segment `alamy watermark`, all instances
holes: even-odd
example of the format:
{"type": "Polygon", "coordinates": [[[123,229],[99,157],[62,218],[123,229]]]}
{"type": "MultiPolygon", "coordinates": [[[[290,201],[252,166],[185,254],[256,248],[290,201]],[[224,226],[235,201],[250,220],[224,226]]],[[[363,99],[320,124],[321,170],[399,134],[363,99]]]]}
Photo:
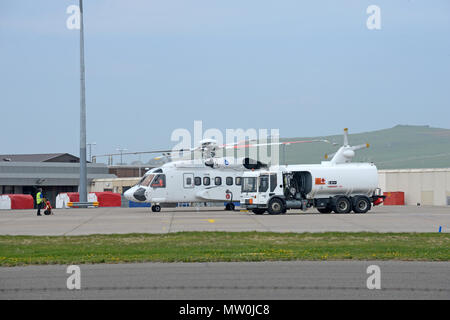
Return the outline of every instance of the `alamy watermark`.
{"type": "MultiPolygon", "coordinates": [[[[369,15],[366,21],[366,27],[370,30],[381,30],[381,8],[377,5],[369,5],[366,9],[366,14],[369,15]]],[[[66,12],[69,16],[66,21],[66,25],[69,30],[77,29],[78,31],[80,28],[80,9],[78,5],[69,5],[66,10],[66,12]]]]}
{"type": "MultiPolygon", "coordinates": [[[[172,154],[176,154],[178,150],[192,150],[200,147],[206,141],[212,142],[214,155],[226,157],[230,156],[229,162],[236,158],[248,157],[252,159],[257,160],[274,165],[278,164],[279,154],[279,129],[260,129],[250,128],[245,130],[241,128],[235,129],[225,128],[225,134],[220,130],[216,128],[211,128],[204,130],[202,121],[198,120],[194,122],[193,134],[190,130],[183,128],[178,128],[173,131],[171,135],[171,140],[177,144],[172,148],[172,154]]],[[[187,159],[191,157],[191,153],[180,153],[178,157],[187,159]]],[[[204,156],[200,152],[194,152],[194,160],[204,156]]]]}
{"type": "Polygon", "coordinates": [[[67,267],[66,272],[67,273],[71,275],[67,278],[66,284],[67,288],[67,289],[72,290],[77,289],[77,290],[81,289],[81,271],[79,266],[77,265],[71,265],[67,267]]]}
{"type": "Polygon", "coordinates": [[[371,5],[367,7],[366,12],[369,16],[366,21],[366,25],[369,30],[380,30],[381,28],[381,10],[379,6],[375,5],[371,5]]]}
{"type": "Polygon", "coordinates": [[[379,266],[377,265],[371,265],[367,267],[366,272],[368,274],[370,274],[366,282],[366,285],[369,290],[377,289],[381,289],[381,270],[379,266]]]}
{"type": "Polygon", "coordinates": [[[66,22],[66,26],[69,30],[73,30],[74,29],[79,30],[80,28],[80,9],[78,5],[71,5],[67,7],[66,12],[66,13],[70,15],[67,19],[66,22]]]}

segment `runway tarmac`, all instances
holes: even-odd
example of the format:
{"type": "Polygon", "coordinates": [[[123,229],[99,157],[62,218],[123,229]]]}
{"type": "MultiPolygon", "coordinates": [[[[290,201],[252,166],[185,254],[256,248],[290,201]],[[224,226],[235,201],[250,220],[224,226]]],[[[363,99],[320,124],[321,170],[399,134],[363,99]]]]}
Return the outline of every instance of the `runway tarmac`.
{"type": "Polygon", "coordinates": [[[285,262],[219,263],[155,263],[102,265],[80,265],[81,290],[69,290],[66,285],[67,279],[70,275],[66,273],[67,266],[36,266],[5,268],[0,268],[0,299],[188,299],[225,299],[229,300],[284,299],[450,299],[450,262],[338,261],[315,262],[307,261],[285,262]],[[367,285],[368,273],[366,268],[371,265],[379,265],[381,289],[368,289],[367,285]]]}
{"type": "Polygon", "coordinates": [[[441,226],[441,232],[450,232],[450,207],[384,206],[380,206],[365,214],[321,214],[312,209],[306,212],[294,211],[284,215],[255,215],[251,212],[235,211],[226,211],[220,208],[163,208],[161,212],[155,213],[148,208],[103,208],[81,209],[54,209],[55,214],[51,216],[36,216],[35,210],[0,210],[0,235],[73,235],[127,233],[165,233],[183,231],[262,231],[285,232],[323,232],[330,231],[353,232],[365,231],[374,232],[438,232],[441,226]]]}
{"type": "MultiPolygon", "coordinates": [[[[66,266],[50,266],[0,267],[0,299],[231,299],[236,300],[253,299],[450,299],[450,262],[352,261],[291,261],[285,262],[224,263],[163,263],[81,265],[81,290],[68,290],[66,286],[67,277],[66,266]],[[365,269],[373,263],[381,268],[381,290],[369,290],[366,285],[368,275],[365,269]]],[[[450,232],[450,209],[446,207],[384,207],[376,208],[368,214],[319,214],[312,210],[308,212],[297,211],[278,216],[260,215],[239,211],[230,212],[215,208],[167,208],[159,213],[153,213],[147,208],[121,208],[65,209],[55,210],[55,215],[37,217],[34,210],[0,211],[0,235],[78,235],[98,233],[164,233],[182,231],[253,231],[298,232],[351,231],[404,232],[438,232],[440,226],[442,232],[450,232]]]]}

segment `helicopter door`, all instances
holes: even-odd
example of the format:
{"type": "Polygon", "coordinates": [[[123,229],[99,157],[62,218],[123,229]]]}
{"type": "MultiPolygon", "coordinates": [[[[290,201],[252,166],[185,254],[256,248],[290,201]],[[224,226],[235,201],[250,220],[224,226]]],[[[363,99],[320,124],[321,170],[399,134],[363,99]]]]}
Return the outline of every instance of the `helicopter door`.
{"type": "Polygon", "coordinates": [[[194,186],[194,174],[192,173],[184,173],[183,176],[183,187],[186,188],[193,188],[194,186]]]}

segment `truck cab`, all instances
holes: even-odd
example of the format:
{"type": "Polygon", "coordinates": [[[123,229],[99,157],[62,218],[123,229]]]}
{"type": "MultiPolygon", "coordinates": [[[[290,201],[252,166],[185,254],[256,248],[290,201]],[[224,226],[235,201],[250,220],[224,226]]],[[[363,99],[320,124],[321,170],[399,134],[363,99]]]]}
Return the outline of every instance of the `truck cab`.
{"type": "Polygon", "coordinates": [[[240,203],[242,207],[251,210],[256,214],[263,214],[267,209],[268,200],[282,190],[282,185],[278,185],[281,175],[277,172],[263,171],[251,172],[245,172],[242,178],[241,193],[240,203]]]}
{"type": "Polygon", "coordinates": [[[306,209],[309,202],[305,200],[305,196],[311,189],[311,175],[306,172],[298,172],[294,174],[280,168],[276,171],[267,171],[249,172],[244,174],[241,193],[241,207],[251,210],[256,214],[263,214],[266,210],[271,214],[275,214],[286,213],[286,210],[295,208],[306,209]],[[294,183],[297,188],[293,188],[294,183]]]}

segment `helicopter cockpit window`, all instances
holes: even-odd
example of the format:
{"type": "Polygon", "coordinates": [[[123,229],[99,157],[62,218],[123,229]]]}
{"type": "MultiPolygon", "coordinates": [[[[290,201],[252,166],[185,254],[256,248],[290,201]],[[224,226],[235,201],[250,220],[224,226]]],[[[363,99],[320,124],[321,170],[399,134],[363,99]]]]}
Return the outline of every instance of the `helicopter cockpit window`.
{"type": "Polygon", "coordinates": [[[153,179],[155,175],[154,174],[150,174],[148,175],[143,177],[139,184],[141,186],[147,186],[145,187],[149,186],[149,185],[153,179]]]}
{"type": "Polygon", "coordinates": [[[141,184],[145,179],[147,176],[143,176],[139,182],[138,181],[137,185],[141,185],[141,184]]]}
{"type": "Polygon", "coordinates": [[[165,174],[158,174],[154,179],[151,185],[151,187],[156,188],[165,188],[166,186],[166,179],[165,174]]]}

